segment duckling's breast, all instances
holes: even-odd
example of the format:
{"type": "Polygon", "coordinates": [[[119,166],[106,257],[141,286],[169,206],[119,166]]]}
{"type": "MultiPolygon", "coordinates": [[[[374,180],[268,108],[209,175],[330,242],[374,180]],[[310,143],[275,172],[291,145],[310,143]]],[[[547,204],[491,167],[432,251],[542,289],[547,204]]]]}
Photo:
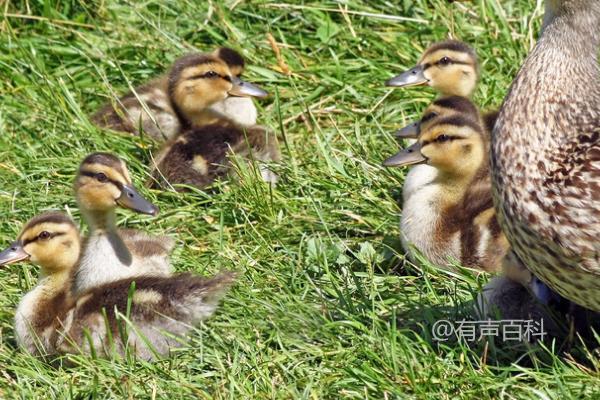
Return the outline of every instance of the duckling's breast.
{"type": "Polygon", "coordinates": [[[60,319],[71,305],[70,298],[67,293],[68,287],[60,288],[56,292],[49,290],[45,281],[49,278],[43,278],[38,285],[25,295],[20,301],[15,314],[14,320],[16,341],[19,347],[34,355],[47,354],[51,354],[55,353],[56,329],[60,323],[60,319]]]}
{"type": "Polygon", "coordinates": [[[39,333],[31,330],[32,325],[31,321],[35,318],[35,312],[40,294],[41,288],[36,287],[22,298],[16,310],[14,320],[16,341],[19,347],[27,351],[32,354],[38,354],[35,337],[39,333]]]}
{"type": "Polygon", "coordinates": [[[222,101],[214,104],[209,108],[219,116],[227,119],[238,125],[246,127],[252,126],[256,124],[258,115],[256,107],[252,99],[244,97],[229,97],[222,101]]]}
{"type": "Polygon", "coordinates": [[[406,176],[404,181],[402,190],[403,196],[403,200],[406,201],[417,191],[424,186],[428,185],[434,180],[437,175],[437,169],[428,165],[423,164],[421,165],[417,165],[411,168],[406,176]]]}
{"type": "Polygon", "coordinates": [[[409,256],[414,260],[414,255],[410,254],[412,245],[431,262],[440,266],[446,266],[451,259],[460,260],[460,232],[455,232],[445,235],[441,234],[442,216],[441,204],[439,200],[441,196],[440,192],[441,188],[433,182],[416,188],[403,204],[400,224],[401,238],[404,248],[409,252],[409,256]]]}

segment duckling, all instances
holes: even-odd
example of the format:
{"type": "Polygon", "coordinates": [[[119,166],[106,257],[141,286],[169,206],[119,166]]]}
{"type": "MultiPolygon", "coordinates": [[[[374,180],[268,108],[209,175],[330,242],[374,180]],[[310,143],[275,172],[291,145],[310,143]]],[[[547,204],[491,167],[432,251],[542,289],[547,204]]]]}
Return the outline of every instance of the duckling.
{"type": "MultiPolygon", "coordinates": [[[[406,87],[418,85],[426,85],[433,88],[444,96],[453,96],[470,97],[476,88],[480,72],[479,64],[476,52],[464,42],[453,40],[446,40],[432,45],[424,52],[416,66],[386,81],[386,86],[395,87],[406,87]]],[[[488,111],[482,116],[486,129],[491,132],[497,116],[497,111],[488,111]]],[[[416,135],[417,120],[397,132],[405,137],[409,135],[416,135]]]]}
{"type": "Polygon", "coordinates": [[[560,295],[580,305],[600,312],[600,248],[598,240],[600,229],[600,110],[600,67],[598,63],[598,50],[600,46],[600,2],[593,0],[547,0],[543,31],[539,40],[519,71],[503,104],[492,137],[491,165],[493,194],[502,227],[514,251],[532,273],[560,295]]]}
{"type": "Polygon", "coordinates": [[[57,212],[48,212],[35,217],[26,223],[15,241],[5,250],[0,253],[0,266],[28,260],[37,265],[43,266],[38,284],[22,298],[17,308],[14,321],[17,345],[32,354],[42,354],[52,352],[53,344],[56,340],[56,331],[60,325],[60,321],[55,316],[64,315],[72,304],[69,289],[71,279],[72,267],[76,265],[80,254],[80,242],[79,231],[72,220],[64,214],[57,212]]]}
{"type": "MultiPolygon", "coordinates": [[[[517,310],[521,312],[535,310],[540,303],[546,305],[557,297],[527,270],[512,251],[508,251],[506,255],[501,262],[503,277],[493,278],[484,290],[485,296],[480,299],[479,304],[484,305],[491,304],[505,315],[512,315],[516,320],[517,310]],[[512,297],[506,293],[518,293],[524,296],[534,295],[528,305],[518,304],[505,304],[504,300],[512,297]],[[518,288],[519,284],[522,289],[518,288]]],[[[397,137],[403,139],[416,139],[421,128],[427,130],[428,125],[437,118],[458,114],[469,117],[475,121],[487,125],[485,121],[477,121],[479,117],[478,111],[474,104],[465,97],[457,96],[445,96],[437,99],[426,109],[421,120],[396,132],[397,137]]],[[[403,186],[403,198],[405,202],[414,193],[419,189],[431,183],[437,174],[437,169],[426,164],[417,164],[412,167],[405,178],[403,186]]],[[[489,308],[485,308],[482,314],[487,318],[493,316],[489,308]]]]}
{"type": "Polygon", "coordinates": [[[437,169],[435,178],[429,183],[420,187],[404,202],[401,220],[402,241],[407,249],[412,244],[431,261],[441,266],[448,266],[450,259],[458,260],[465,266],[491,271],[499,270],[509,246],[501,232],[495,217],[490,188],[488,162],[484,129],[477,114],[457,113],[439,116],[421,128],[418,142],[385,161],[383,166],[392,167],[425,163],[437,169]]]}
{"type": "Polygon", "coordinates": [[[72,274],[77,267],[81,246],[80,236],[77,227],[69,217],[59,212],[48,212],[35,217],[25,224],[16,241],[0,254],[0,266],[28,260],[42,268],[38,284],[22,298],[15,314],[15,331],[18,346],[33,355],[53,355],[63,353],[86,353],[104,355],[111,355],[111,349],[122,355],[127,347],[141,358],[152,359],[155,354],[167,355],[171,349],[180,346],[174,335],[182,336],[188,333],[194,325],[214,313],[220,299],[234,282],[235,274],[226,271],[208,279],[187,273],[169,277],[140,277],[125,279],[95,287],[79,295],[73,295],[70,287],[72,274]],[[126,331],[122,315],[127,315],[134,326],[126,337],[120,336],[126,331]]]}
{"type": "MultiPolygon", "coordinates": [[[[140,133],[140,128],[153,139],[161,141],[173,138],[184,128],[206,122],[208,108],[226,100],[230,96],[242,96],[263,97],[268,94],[259,87],[243,81],[231,72],[226,60],[233,62],[235,71],[239,73],[241,56],[230,49],[220,49],[212,54],[190,54],[177,59],[167,75],[156,79],[136,89],[134,93],[128,93],[119,100],[117,105],[108,104],[91,117],[98,126],[131,133],[136,135],[140,133]]],[[[234,120],[240,120],[244,123],[251,119],[255,109],[250,111],[247,102],[233,108],[236,103],[222,105],[213,110],[213,114],[222,111],[234,120]],[[250,115],[230,116],[229,112],[237,113],[241,111],[250,115]]]]}
{"type": "MultiPolygon", "coordinates": [[[[460,113],[464,116],[477,120],[479,116],[478,110],[470,100],[460,96],[447,96],[435,99],[429,107],[425,110],[421,119],[417,122],[401,129],[396,132],[397,138],[412,140],[417,138],[421,128],[426,129],[429,124],[438,117],[443,116],[448,116],[456,113],[460,113]]],[[[420,188],[431,183],[437,175],[437,168],[426,164],[418,164],[411,167],[408,173],[405,177],[403,187],[403,200],[406,202],[410,196],[420,188]]]]}
{"type": "Polygon", "coordinates": [[[141,196],[133,185],[125,162],[112,154],[99,152],[88,155],[81,163],[74,185],[78,205],[90,229],[86,244],[82,253],[79,269],[75,273],[74,291],[80,292],[93,286],[127,277],[143,275],[167,275],[171,273],[171,267],[168,258],[173,244],[172,240],[163,236],[153,237],[138,231],[117,229],[115,219],[115,211],[118,206],[131,209],[142,214],[157,215],[158,208],[141,196]]]}
{"type": "MultiPolygon", "coordinates": [[[[280,154],[276,136],[269,130],[260,126],[242,128],[227,121],[222,122],[189,129],[172,142],[166,145],[156,159],[156,165],[152,173],[153,179],[149,184],[153,186],[169,184],[185,184],[203,188],[230,171],[229,157],[233,154],[250,159],[254,159],[260,162],[280,161],[280,154]]],[[[260,170],[263,180],[274,185],[279,177],[266,166],[261,163],[260,170]]]]}
{"type": "Polygon", "coordinates": [[[446,40],[432,45],[424,52],[416,66],[388,80],[385,86],[398,87],[404,87],[420,85],[427,85],[434,88],[444,95],[456,95],[464,97],[469,97],[476,87],[479,76],[479,65],[476,53],[471,47],[462,42],[454,40],[446,40]]]}

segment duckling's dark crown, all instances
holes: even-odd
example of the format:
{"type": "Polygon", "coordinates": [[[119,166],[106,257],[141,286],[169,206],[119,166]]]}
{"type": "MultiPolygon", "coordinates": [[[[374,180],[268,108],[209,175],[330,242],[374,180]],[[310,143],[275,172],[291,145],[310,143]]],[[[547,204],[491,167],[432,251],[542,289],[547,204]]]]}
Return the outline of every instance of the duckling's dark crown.
{"type": "Polygon", "coordinates": [[[71,218],[67,215],[61,212],[57,211],[49,211],[36,216],[29,220],[23,228],[22,233],[40,224],[48,223],[61,224],[67,224],[71,226],[75,227],[75,224],[71,218]]]}
{"type": "Polygon", "coordinates": [[[103,165],[116,170],[123,175],[122,164],[123,166],[121,159],[114,155],[109,153],[101,152],[97,152],[88,155],[83,160],[80,165],[80,171],[88,165],[98,164],[103,165]]]}
{"type": "Polygon", "coordinates": [[[237,67],[244,68],[245,64],[245,60],[238,52],[230,48],[225,47],[221,47],[216,52],[218,57],[222,60],[230,67],[237,67]]]}
{"type": "Polygon", "coordinates": [[[423,55],[424,57],[435,52],[439,50],[447,50],[459,52],[467,54],[475,61],[477,60],[477,55],[475,51],[469,46],[465,43],[460,41],[454,40],[448,40],[444,41],[438,42],[430,46],[423,55]]]}
{"type": "Polygon", "coordinates": [[[439,107],[454,110],[462,114],[468,115],[472,117],[477,117],[478,111],[475,105],[468,99],[464,97],[460,96],[447,96],[435,100],[433,104],[439,107]]]}

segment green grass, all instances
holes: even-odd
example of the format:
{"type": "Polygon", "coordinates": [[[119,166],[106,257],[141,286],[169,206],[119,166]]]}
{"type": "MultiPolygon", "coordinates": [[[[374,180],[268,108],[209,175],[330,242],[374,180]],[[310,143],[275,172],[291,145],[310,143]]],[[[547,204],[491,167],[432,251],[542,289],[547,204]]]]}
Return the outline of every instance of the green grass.
{"type": "Polygon", "coordinates": [[[382,82],[413,64],[427,44],[453,35],[471,43],[481,56],[483,76],[475,100],[484,107],[498,106],[540,27],[542,9],[525,0],[486,0],[450,3],[442,0],[371,1],[272,3],[265,1],[131,1],[31,0],[22,2],[7,0],[1,7],[4,16],[0,23],[0,238],[3,247],[15,238],[23,222],[44,209],[64,209],[80,217],[70,190],[77,164],[88,152],[108,149],[127,160],[139,186],[148,178],[148,161],[159,148],[145,139],[117,135],[93,127],[87,117],[109,98],[164,71],[175,58],[191,50],[212,50],[219,44],[241,49],[249,64],[246,77],[268,89],[273,95],[259,104],[261,122],[279,131],[284,161],[275,167],[282,180],[272,192],[250,173],[237,182],[221,182],[214,189],[184,194],[143,190],[163,210],[159,218],[151,219],[123,211],[120,224],[174,236],[178,244],[172,260],[177,270],[211,274],[223,268],[244,272],[216,315],[194,333],[192,343],[170,359],[151,364],[128,360],[96,360],[75,356],[75,366],[52,365],[17,350],[12,327],[13,312],[22,294],[35,284],[37,269],[32,266],[11,266],[0,271],[0,398],[190,398],[432,398],[578,398],[598,396],[600,381],[597,360],[581,355],[576,363],[552,350],[437,343],[431,340],[430,327],[434,320],[463,318],[469,311],[469,304],[487,277],[465,272],[451,274],[421,263],[415,265],[405,261],[398,245],[399,196],[405,171],[383,169],[379,164],[398,147],[389,132],[417,117],[435,95],[428,89],[387,90],[382,82]],[[271,32],[293,74],[289,77],[281,73],[266,35],[271,32]]]}

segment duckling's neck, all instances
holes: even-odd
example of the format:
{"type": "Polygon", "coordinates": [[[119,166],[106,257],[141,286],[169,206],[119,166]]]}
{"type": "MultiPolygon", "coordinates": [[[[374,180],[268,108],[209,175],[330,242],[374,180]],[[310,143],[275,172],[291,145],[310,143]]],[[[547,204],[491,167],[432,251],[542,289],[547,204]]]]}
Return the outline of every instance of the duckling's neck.
{"type": "MultiPolygon", "coordinates": [[[[133,258],[131,253],[117,229],[116,220],[116,214],[114,210],[108,211],[88,211],[84,213],[86,221],[90,227],[90,238],[94,238],[94,242],[106,242],[110,245],[111,252],[118,260],[122,264],[127,266],[132,264],[133,258]]],[[[84,259],[86,263],[90,253],[87,250],[84,254],[84,259]]],[[[93,247],[91,239],[88,243],[88,247],[93,247]]]]}
{"type": "Polygon", "coordinates": [[[86,289],[112,280],[116,280],[122,277],[133,262],[132,254],[117,230],[114,210],[100,212],[85,210],[83,214],[90,228],[90,232],[80,259],[79,267],[75,273],[74,292],[79,293],[86,289]]]}
{"type": "Polygon", "coordinates": [[[471,97],[475,89],[477,81],[464,80],[466,81],[450,82],[447,84],[439,84],[437,87],[440,93],[440,97],[458,96],[467,98],[471,97]]]}
{"type": "Polygon", "coordinates": [[[44,269],[41,270],[39,280],[39,286],[44,289],[43,291],[46,296],[51,296],[64,290],[69,291],[71,285],[72,277],[71,268],[66,268],[58,272],[52,271],[48,271],[44,269]]]}
{"type": "Polygon", "coordinates": [[[107,210],[109,211],[101,210],[82,210],[85,219],[90,228],[90,233],[101,232],[113,232],[117,230],[116,223],[116,215],[115,210],[107,210]]]}
{"type": "Polygon", "coordinates": [[[435,181],[439,186],[440,200],[441,206],[448,206],[456,204],[461,200],[468,189],[476,174],[476,171],[471,171],[460,173],[439,170],[437,175],[435,181]]]}
{"type": "Polygon", "coordinates": [[[180,121],[183,129],[188,128],[193,125],[202,125],[205,121],[206,115],[206,111],[212,104],[203,103],[199,102],[194,103],[193,109],[186,109],[182,105],[177,103],[173,97],[174,96],[170,96],[170,100],[171,106],[180,121]]]}
{"type": "Polygon", "coordinates": [[[106,211],[93,211],[87,210],[84,214],[86,220],[90,228],[90,232],[89,236],[94,239],[88,241],[88,248],[84,255],[84,262],[88,261],[90,247],[94,247],[91,242],[107,242],[111,249],[111,253],[115,255],[119,262],[125,265],[131,265],[132,261],[132,255],[118,231],[116,223],[116,214],[114,210],[106,211]]]}

